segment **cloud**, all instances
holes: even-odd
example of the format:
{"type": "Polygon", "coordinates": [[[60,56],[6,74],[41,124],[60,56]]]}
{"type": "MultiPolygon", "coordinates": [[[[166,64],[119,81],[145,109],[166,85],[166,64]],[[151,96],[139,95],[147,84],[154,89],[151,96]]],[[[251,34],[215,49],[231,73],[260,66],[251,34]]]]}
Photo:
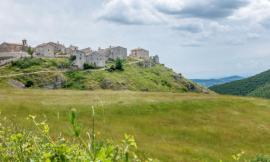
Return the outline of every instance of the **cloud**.
{"type": "Polygon", "coordinates": [[[258,24],[258,23],[263,25],[268,23],[270,19],[270,0],[252,0],[248,5],[236,11],[235,14],[230,17],[230,19],[235,20],[241,21],[245,21],[251,24],[258,24]]]}
{"type": "Polygon", "coordinates": [[[104,3],[100,13],[99,14],[98,19],[122,24],[131,25],[136,25],[162,23],[170,23],[170,19],[195,18],[206,19],[210,19],[225,18],[232,15],[236,10],[248,4],[249,0],[228,0],[224,1],[218,0],[169,0],[171,1],[165,0],[110,0],[104,3]],[[174,18],[170,17],[173,16],[174,18]]]}
{"type": "Polygon", "coordinates": [[[187,0],[182,3],[176,1],[173,3],[169,3],[168,5],[168,1],[159,2],[157,6],[158,10],[166,14],[174,15],[180,17],[193,17],[207,19],[225,18],[233,14],[235,10],[236,10],[248,4],[248,0],[201,0],[187,1],[187,0]]]}
{"type": "Polygon", "coordinates": [[[182,22],[177,25],[172,27],[174,29],[179,31],[183,31],[191,33],[198,33],[203,32],[204,28],[204,25],[202,23],[198,22],[191,21],[189,22],[182,22]]]}
{"type": "Polygon", "coordinates": [[[103,20],[109,21],[110,22],[114,22],[120,24],[133,25],[152,24],[156,24],[162,22],[162,19],[163,15],[157,12],[156,11],[154,7],[148,1],[140,0],[111,0],[103,4],[103,7],[101,11],[98,15],[98,19],[103,20]]]}

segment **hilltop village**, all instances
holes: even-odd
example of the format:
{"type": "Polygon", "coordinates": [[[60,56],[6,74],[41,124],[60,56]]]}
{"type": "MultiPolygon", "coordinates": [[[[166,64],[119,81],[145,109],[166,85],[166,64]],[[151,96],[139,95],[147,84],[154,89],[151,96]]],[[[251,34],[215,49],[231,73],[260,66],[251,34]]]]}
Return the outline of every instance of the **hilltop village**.
{"type": "Polygon", "coordinates": [[[97,50],[93,50],[89,47],[84,49],[79,49],[79,47],[72,45],[68,47],[58,42],[56,43],[53,42],[43,43],[33,48],[27,44],[27,40],[23,39],[21,44],[12,43],[8,43],[4,42],[5,43],[0,44],[0,66],[8,63],[12,61],[28,57],[49,58],[67,58],[74,57],[73,65],[80,69],[83,69],[84,65],[87,64],[94,66],[96,68],[102,68],[106,66],[106,61],[112,61],[118,59],[125,60],[129,57],[145,61],[146,62],[152,62],[158,65],[159,61],[159,57],[157,55],[153,56],[150,56],[149,51],[145,49],[139,48],[133,49],[128,56],[128,52],[127,48],[119,46],[114,46],[116,47],[111,46],[107,48],[101,49],[103,48],[98,48],[97,50]]]}

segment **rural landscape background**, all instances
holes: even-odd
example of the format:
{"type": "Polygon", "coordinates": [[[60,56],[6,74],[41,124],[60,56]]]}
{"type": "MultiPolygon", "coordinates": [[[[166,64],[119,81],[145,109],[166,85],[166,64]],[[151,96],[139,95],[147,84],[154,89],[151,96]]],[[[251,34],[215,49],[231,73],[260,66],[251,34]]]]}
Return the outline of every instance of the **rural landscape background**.
{"type": "Polygon", "coordinates": [[[106,161],[110,162],[143,161],[147,162],[164,161],[182,162],[221,161],[266,162],[270,161],[270,61],[270,30],[270,0],[229,0],[225,1],[211,0],[106,0],[80,1],[66,0],[53,1],[47,0],[34,1],[8,0],[0,0],[0,138],[0,161],[44,161],[48,162],[61,161],[106,161]]]}

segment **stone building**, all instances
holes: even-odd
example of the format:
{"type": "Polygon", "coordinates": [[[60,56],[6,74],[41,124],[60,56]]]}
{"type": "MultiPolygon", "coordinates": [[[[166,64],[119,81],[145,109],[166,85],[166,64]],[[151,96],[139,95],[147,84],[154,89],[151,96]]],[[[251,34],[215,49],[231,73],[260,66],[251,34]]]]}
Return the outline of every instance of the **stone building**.
{"type": "Polygon", "coordinates": [[[26,40],[22,40],[22,44],[9,43],[3,42],[5,43],[0,44],[0,53],[7,52],[26,52],[28,47],[27,42],[26,40]]]}
{"type": "Polygon", "coordinates": [[[104,49],[100,49],[99,48],[98,53],[100,53],[100,54],[105,56],[106,61],[109,60],[116,60],[117,58],[122,59],[126,59],[127,57],[127,48],[122,47],[120,46],[114,47],[110,46],[109,48],[104,49]]]}
{"type": "Polygon", "coordinates": [[[141,48],[137,48],[132,50],[131,51],[130,57],[132,57],[146,60],[149,59],[149,51],[141,48]]]}
{"type": "Polygon", "coordinates": [[[90,54],[94,51],[89,47],[81,50],[82,51],[86,54],[90,54]]]}
{"type": "Polygon", "coordinates": [[[105,67],[106,63],[106,61],[105,56],[96,51],[95,51],[87,54],[83,51],[77,50],[75,55],[76,57],[75,62],[74,60],[74,65],[78,67],[79,69],[83,69],[84,68],[84,64],[88,64],[93,66],[99,68],[105,67]]]}
{"type": "Polygon", "coordinates": [[[67,56],[71,56],[77,54],[75,53],[78,49],[78,47],[76,46],[70,45],[69,47],[65,49],[65,52],[67,56]]]}
{"type": "Polygon", "coordinates": [[[160,63],[159,60],[159,56],[157,55],[153,56],[151,56],[151,59],[154,64],[159,64],[160,63]]]}
{"type": "Polygon", "coordinates": [[[21,58],[28,57],[29,57],[28,53],[27,52],[28,47],[27,42],[26,40],[22,40],[22,44],[9,43],[3,42],[5,43],[0,44],[0,66],[4,65],[10,62],[21,58]]]}
{"type": "Polygon", "coordinates": [[[86,64],[86,55],[83,51],[77,50],[76,49],[75,54],[76,58],[73,63],[73,64],[79,68],[79,69],[83,69],[84,67],[85,62],[86,64]]]}
{"type": "Polygon", "coordinates": [[[87,55],[86,56],[86,63],[94,66],[95,67],[100,68],[105,67],[106,63],[106,60],[104,55],[102,55],[96,51],[91,53],[87,55]]]}
{"type": "Polygon", "coordinates": [[[44,43],[40,45],[38,45],[35,49],[34,55],[38,57],[63,57],[61,56],[65,57],[66,55],[66,50],[65,46],[59,43],[50,42],[48,43],[44,43]]]}

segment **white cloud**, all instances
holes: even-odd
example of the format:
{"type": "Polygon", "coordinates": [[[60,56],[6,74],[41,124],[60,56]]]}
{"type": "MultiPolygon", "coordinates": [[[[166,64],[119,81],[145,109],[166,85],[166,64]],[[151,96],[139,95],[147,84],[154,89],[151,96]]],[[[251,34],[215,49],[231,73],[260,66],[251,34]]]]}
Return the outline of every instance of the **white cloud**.
{"type": "Polygon", "coordinates": [[[230,19],[237,20],[244,20],[249,22],[253,24],[256,23],[263,23],[264,21],[268,21],[270,17],[270,0],[251,0],[250,4],[236,11],[235,14],[230,17],[230,19]]]}
{"type": "Polygon", "coordinates": [[[103,4],[103,8],[99,14],[98,18],[108,21],[115,22],[121,24],[134,24],[138,25],[143,24],[154,24],[161,23],[163,20],[163,15],[156,11],[154,7],[151,2],[152,1],[134,0],[112,0],[103,4]]]}

